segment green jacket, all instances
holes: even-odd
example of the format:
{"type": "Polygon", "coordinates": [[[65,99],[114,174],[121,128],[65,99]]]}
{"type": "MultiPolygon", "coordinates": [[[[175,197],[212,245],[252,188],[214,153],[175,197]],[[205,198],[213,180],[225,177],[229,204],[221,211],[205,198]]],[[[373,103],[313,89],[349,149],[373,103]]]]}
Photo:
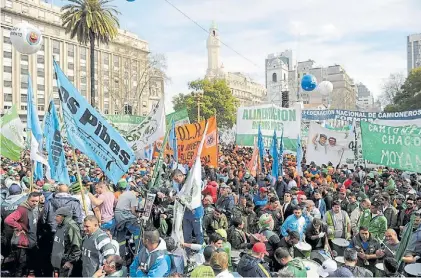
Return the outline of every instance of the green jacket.
{"type": "Polygon", "coordinates": [[[388,227],[387,226],[387,220],[385,216],[381,215],[378,215],[376,216],[370,220],[368,228],[369,228],[369,231],[373,238],[382,240],[384,239],[384,235],[388,227]]]}
{"type": "Polygon", "coordinates": [[[365,209],[362,214],[358,222],[358,228],[363,227],[361,226],[368,227],[369,227],[370,222],[371,218],[371,213],[370,209],[365,209]]]}
{"type": "Polygon", "coordinates": [[[305,266],[301,259],[297,258],[295,258],[288,262],[286,266],[288,270],[292,272],[294,277],[297,277],[302,278],[300,277],[306,278],[307,276],[307,271],[305,266]]]}
{"type": "Polygon", "coordinates": [[[354,203],[348,203],[347,206],[346,210],[349,215],[351,215],[352,211],[356,209],[359,205],[359,202],[357,201],[354,203]]]}
{"type": "Polygon", "coordinates": [[[222,248],[224,251],[228,256],[228,264],[230,268],[232,266],[231,255],[231,246],[230,242],[228,242],[224,241],[222,247],[222,248]]]}

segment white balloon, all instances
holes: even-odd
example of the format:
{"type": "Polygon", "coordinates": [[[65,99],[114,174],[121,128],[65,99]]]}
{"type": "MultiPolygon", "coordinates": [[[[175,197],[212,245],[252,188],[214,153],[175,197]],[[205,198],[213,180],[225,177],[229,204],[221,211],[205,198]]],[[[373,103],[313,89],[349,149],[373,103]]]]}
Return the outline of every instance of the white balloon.
{"type": "Polygon", "coordinates": [[[37,28],[31,24],[22,22],[13,27],[10,33],[10,39],[12,44],[17,51],[23,54],[33,54],[40,50],[43,42],[41,31],[37,28]]]}
{"type": "Polygon", "coordinates": [[[329,81],[323,81],[318,85],[318,89],[322,95],[326,95],[330,94],[333,90],[333,84],[329,81]]]}

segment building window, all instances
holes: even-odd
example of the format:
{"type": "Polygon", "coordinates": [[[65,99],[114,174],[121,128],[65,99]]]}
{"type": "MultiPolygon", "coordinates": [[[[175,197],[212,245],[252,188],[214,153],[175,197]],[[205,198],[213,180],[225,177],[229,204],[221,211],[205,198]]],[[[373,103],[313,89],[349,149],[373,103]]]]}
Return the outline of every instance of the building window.
{"type": "Polygon", "coordinates": [[[37,90],[40,91],[45,91],[45,85],[38,84],[37,86],[37,90]]]}
{"type": "Polygon", "coordinates": [[[23,94],[21,94],[21,103],[27,103],[27,100],[28,96],[23,94]]]}
{"type": "Polygon", "coordinates": [[[68,56],[70,57],[74,57],[74,45],[68,44],[68,56]]]}
{"type": "Polygon", "coordinates": [[[12,94],[4,94],[4,102],[12,102],[12,94]]]}
{"type": "Polygon", "coordinates": [[[74,63],[69,62],[68,65],[68,69],[73,70],[74,70],[74,63]]]}
{"type": "Polygon", "coordinates": [[[21,110],[25,110],[26,111],[27,110],[27,106],[25,105],[21,105],[21,110]]]}
{"type": "Polygon", "coordinates": [[[21,89],[27,89],[28,87],[28,83],[26,82],[21,82],[21,89]]]}
{"type": "Polygon", "coordinates": [[[28,61],[28,55],[21,55],[21,61],[28,61]]]}
{"type": "Polygon", "coordinates": [[[38,55],[37,58],[37,63],[42,64],[44,64],[45,60],[44,56],[38,55]]]}
{"type": "Polygon", "coordinates": [[[42,68],[38,68],[37,71],[37,76],[40,77],[44,77],[45,73],[44,69],[42,68]]]}
{"type": "Polygon", "coordinates": [[[12,0],[6,0],[6,4],[5,2],[6,6],[5,4],[6,8],[12,8],[13,6],[12,0]]]}
{"type": "Polygon", "coordinates": [[[22,67],[21,70],[21,74],[24,75],[28,75],[29,73],[28,69],[22,67]]]}
{"type": "Polygon", "coordinates": [[[277,81],[277,75],[278,74],[274,73],[272,75],[272,82],[276,83],[277,81]]]}
{"type": "Polygon", "coordinates": [[[3,56],[5,58],[12,58],[12,52],[6,51],[4,51],[3,56]]]}
{"type": "Polygon", "coordinates": [[[283,76],[283,80],[286,81],[286,74],[284,72],[283,76]]]}
{"type": "Polygon", "coordinates": [[[7,44],[11,44],[11,42],[10,37],[8,37],[4,36],[3,39],[4,43],[7,44]]]}
{"type": "Polygon", "coordinates": [[[60,42],[58,41],[53,40],[52,42],[54,43],[52,43],[53,49],[53,54],[60,54],[60,42]]]}
{"type": "Polygon", "coordinates": [[[12,81],[4,81],[3,83],[5,88],[6,87],[11,88],[12,86],[12,81]]]}
{"type": "Polygon", "coordinates": [[[11,73],[12,71],[12,67],[10,66],[4,66],[4,72],[11,73]]]}
{"type": "Polygon", "coordinates": [[[4,17],[5,22],[10,23],[12,23],[12,18],[10,16],[6,15],[4,17]]]}

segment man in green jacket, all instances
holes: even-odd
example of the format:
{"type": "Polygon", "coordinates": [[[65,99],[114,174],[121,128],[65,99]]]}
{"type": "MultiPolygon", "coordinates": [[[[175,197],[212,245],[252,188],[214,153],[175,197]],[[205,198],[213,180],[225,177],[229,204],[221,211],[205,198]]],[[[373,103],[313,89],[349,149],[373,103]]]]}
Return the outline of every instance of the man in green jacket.
{"type": "Polygon", "coordinates": [[[307,277],[307,272],[306,268],[304,264],[300,258],[292,258],[289,252],[286,248],[280,247],[281,248],[277,248],[274,254],[276,260],[288,270],[292,273],[294,277],[305,278],[307,277]]]}
{"type": "Polygon", "coordinates": [[[381,203],[379,202],[373,202],[370,209],[371,213],[371,217],[368,228],[369,228],[369,232],[372,236],[373,238],[383,240],[384,238],[385,233],[387,229],[387,221],[386,217],[382,214],[381,209],[381,203]]]}
{"type": "Polygon", "coordinates": [[[81,244],[82,240],[79,226],[77,224],[72,218],[70,207],[62,207],[56,210],[56,215],[55,219],[58,225],[54,238],[51,260],[52,267],[58,272],[58,277],[69,277],[75,263],[80,259],[81,253],[81,244]]]}

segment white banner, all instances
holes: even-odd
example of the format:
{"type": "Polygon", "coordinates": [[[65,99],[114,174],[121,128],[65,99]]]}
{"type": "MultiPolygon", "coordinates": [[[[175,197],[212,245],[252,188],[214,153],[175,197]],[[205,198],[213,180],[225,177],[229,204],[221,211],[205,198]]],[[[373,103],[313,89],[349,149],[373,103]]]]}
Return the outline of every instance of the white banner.
{"type": "Polygon", "coordinates": [[[354,149],[355,137],[350,131],[336,131],[325,128],[314,122],[311,122],[310,126],[307,144],[306,158],[307,164],[313,162],[317,165],[328,164],[330,161],[335,167],[339,164],[346,164],[352,167],[355,159],[354,149]]]}
{"type": "Polygon", "coordinates": [[[166,126],[165,115],[164,102],[160,101],[153,107],[151,111],[148,115],[141,123],[126,134],[126,139],[134,151],[137,158],[145,159],[145,149],[146,148],[154,143],[162,137],[164,137],[165,133],[166,126]]]}
{"type": "Polygon", "coordinates": [[[271,144],[274,130],[276,130],[279,139],[284,129],[284,149],[296,151],[296,141],[301,129],[301,106],[297,104],[290,108],[285,108],[272,104],[264,104],[264,105],[245,107],[239,107],[237,113],[237,128],[236,143],[241,146],[248,146],[253,147],[257,137],[259,125],[263,136],[265,148],[269,148],[271,144]]]}

